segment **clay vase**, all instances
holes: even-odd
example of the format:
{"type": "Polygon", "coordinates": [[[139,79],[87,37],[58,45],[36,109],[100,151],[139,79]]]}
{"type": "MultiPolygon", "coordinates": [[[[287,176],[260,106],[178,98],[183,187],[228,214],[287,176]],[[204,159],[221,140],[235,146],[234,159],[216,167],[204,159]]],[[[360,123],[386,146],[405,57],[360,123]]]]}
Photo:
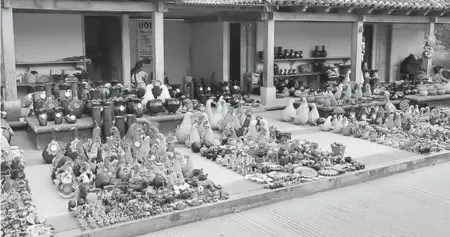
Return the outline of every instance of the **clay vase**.
{"type": "Polygon", "coordinates": [[[180,107],[181,105],[181,101],[178,99],[173,98],[171,99],[166,99],[164,103],[164,106],[167,111],[169,114],[171,113],[175,114],[180,107]]]}
{"type": "Polygon", "coordinates": [[[53,83],[46,83],[45,85],[46,95],[42,108],[45,110],[48,116],[47,119],[49,121],[53,121],[54,117],[54,108],[59,105],[57,101],[53,95],[52,91],[53,87],[53,83]]]}
{"type": "Polygon", "coordinates": [[[68,107],[67,108],[72,114],[76,116],[76,118],[81,118],[81,117],[83,114],[85,109],[85,105],[84,101],[79,99],[78,94],[78,82],[72,82],[72,100],[68,103],[68,107]]]}
{"type": "Polygon", "coordinates": [[[111,136],[111,133],[110,129],[113,125],[113,113],[114,113],[113,109],[113,104],[111,103],[106,103],[103,107],[103,117],[102,115],[103,121],[103,133],[104,137],[107,137],[111,136]]]}
{"type": "Polygon", "coordinates": [[[312,52],[312,56],[315,57],[321,57],[320,50],[318,45],[316,45],[314,51],[312,52]]]}
{"type": "Polygon", "coordinates": [[[55,109],[54,118],[55,125],[62,124],[63,118],[63,108],[59,107],[58,107],[55,109]]]}
{"type": "Polygon", "coordinates": [[[92,113],[91,111],[93,121],[97,122],[98,125],[101,125],[102,119],[102,108],[100,103],[98,102],[94,104],[92,108],[92,113]]]}
{"type": "Polygon", "coordinates": [[[327,57],[328,53],[327,55],[327,52],[325,48],[325,45],[322,45],[322,50],[320,52],[320,57],[327,57]]]}
{"type": "Polygon", "coordinates": [[[38,117],[38,121],[40,126],[46,126],[48,121],[48,114],[46,112],[43,112],[39,113],[37,117],[38,117]]]}
{"type": "Polygon", "coordinates": [[[132,100],[133,112],[136,116],[138,118],[142,117],[144,111],[144,107],[142,106],[141,101],[139,98],[135,98],[133,99],[132,100]]]}
{"type": "Polygon", "coordinates": [[[121,137],[125,137],[124,136],[126,132],[125,121],[125,117],[122,115],[118,115],[120,116],[115,116],[115,125],[118,129],[120,133],[121,137]]]}
{"type": "Polygon", "coordinates": [[[120,116],[125,114],[126,110],[126,101],[120,98],[121,99],[116,99],[114,102],[114,112],[115,116],[120,116]]]}
{"type": "Polygon", "coordinates": [[[159,86],[161,86],[161,82],[158,80],[156,80],[152,89],[152,93],[154,96],[154,98],[158,98],[161,95],[162,91],[161,87],[159,86]]]}
{"type": "Polygon", "coordinates": [[[132,124],[137,123],[136,115],[132,114],[127,114],[126,117],[126,128],[127,132],[128,130],[131,126],[132,124]]]}

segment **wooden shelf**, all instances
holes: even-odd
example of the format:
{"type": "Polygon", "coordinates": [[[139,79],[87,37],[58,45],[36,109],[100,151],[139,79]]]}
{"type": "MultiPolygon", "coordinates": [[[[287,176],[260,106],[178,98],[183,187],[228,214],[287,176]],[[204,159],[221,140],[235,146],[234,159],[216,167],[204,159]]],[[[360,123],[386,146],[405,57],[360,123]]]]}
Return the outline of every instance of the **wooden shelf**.
{"type": "MultiPolygon", "coordinates": [[[[322,60],[320,61],[335,60],[339,60],[346,61],[350,60],[350,57],[309,57],[305,58],[286,58],[274,59],[274,62],[287,62],[306,61],[315,61],[322,60]]],[[[260,63],[264,62],[262,61],[264,60],[260,60],[260,63]]]]}
{"type": "Polygon", "coordinates": [[[314,76],[323,75],[326,73],[316,72],[311,72],[307,73],[299,73],[291,75],[274,75],[274,78],[278,78],[293,77],[310,76],[314,76]]]}
{"type": "Polygon", "coordinates": [[[89,62],[87,61],[69,61],[59,60],[57,61],[44,61],[26,62],[16,62],[16,65],[38,65],[55,64],[85,64],[89,62]]]}

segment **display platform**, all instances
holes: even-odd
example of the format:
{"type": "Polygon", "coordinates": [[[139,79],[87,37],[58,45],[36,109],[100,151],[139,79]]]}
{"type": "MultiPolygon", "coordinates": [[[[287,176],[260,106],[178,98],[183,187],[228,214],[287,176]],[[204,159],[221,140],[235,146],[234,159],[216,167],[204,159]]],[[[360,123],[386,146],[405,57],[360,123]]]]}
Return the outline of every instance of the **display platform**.
{"type": "Polygon", "coordinates": [[[35,116],[30,116],[25,119],[27,126],[27,131],[29,137],[35,145],[36,149],[40,150],[44,149],[47,144],[53,139],[51,134],[54,129],[57,129],[56,138],[59,142],[60,140],[63,144],[69,142],[72,138],[72,134],[71,129],[75,126],[78,130],[79,138],[82,139],[92,138],[92,128],[94,127],[94,123],[91,117],[85,116],[77,120],[75,124],[69,124],[64,122],[61,124],[56,125],[54,122],[48,122],[46,126],[40,126],[38,121],[35,116]]]}
{"type": "Polygon", "coordinates": [[[450,94],[447,94],[443,95],[427,96],[413,95],[409,95],[404,97],[409,100],[413,103],[415,104],[424,103],[428,104],[428,106],[450,106],[450,94]]]}
{"type": "MultiPolygon", "coordinates": [[[[203,157],[198,153],[192,154],[191,150],[178,143],[177,148],[183,155],[191,155],[194,167],[203,167],[204,170],[215,183],[222,185],[224,190],[230,194],[230,199],[189,209],[110,226],[105,228],[93,229],[82,232],[75,218],[67,211],[67,199],[62,199],[57,189],[49,178],[51,165],[34,162],[34,166],[28,166],[25,170],[27,176],[30,181],[30,185],[34,200],[40,214],[48,219],[48,223],[53,225],[57,236],[135,236],[203,219],[235,212],[295,197],[300,197],[374,179],[424,166],[446,161],[450,161],[450,153],[446,152],[427,155],[419,155],[360,139],[320,131],[317,127],[301,126],[285,123],[278,120],[279,114],[278,110],[256,114],[263,117],[268,121],[270,126],[276,126],[283,132],[292,132],[292,139],[305,139],[315,142],[325,149],[331,150],[330,145],[337,140],[347,147],[346,154],[350,156],[357,161],[366,164],[366,169],[352,173],[308,183],[303,183],[295,186],[273,190],[265,189],[262,184],[244,180],[244,177],[229,169],[203,157]]],[[[27,165],[30,159],[43,159],[39,156],[31,158],[27,157],[27,165]]],[[[216,137],[220,136],[216,132],[216,137]]]]}

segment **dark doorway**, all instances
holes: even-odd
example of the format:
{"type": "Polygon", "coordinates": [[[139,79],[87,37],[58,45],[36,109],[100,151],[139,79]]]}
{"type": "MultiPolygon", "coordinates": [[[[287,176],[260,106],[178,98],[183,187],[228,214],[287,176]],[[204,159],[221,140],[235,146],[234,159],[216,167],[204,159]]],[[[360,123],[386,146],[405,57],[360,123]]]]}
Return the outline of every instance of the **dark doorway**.
{"type": "Polygon", "coordinates": [[[88,66],[88,72],[92,81],[110,81],[114,80],[121,81],[122,60],[121,51],[121,21],[120,17],[100,16],[85,16],[85,38],[86,56],[93,61],[88,66]]]}
{"type": "Polygon", "coordinates": [[[240,46],[241,30],[241,24],[239,23],[231,23],[230,26],[230,66],[229,70],[230,80],[238,85],[240,85],[240,81],[242,76],[241,73],[241,68],[240,55],[241,51],[240,46]]]}
{"type": "Polygon", "coordinates": [[[365,47],[364,62],[367,62],[369,69],[371,69],[373,65],[372,59],[373,53],[373,46],[374,26],[371,24],[364,24],[364,28],[363,35],[365,42],[365,47]]]}

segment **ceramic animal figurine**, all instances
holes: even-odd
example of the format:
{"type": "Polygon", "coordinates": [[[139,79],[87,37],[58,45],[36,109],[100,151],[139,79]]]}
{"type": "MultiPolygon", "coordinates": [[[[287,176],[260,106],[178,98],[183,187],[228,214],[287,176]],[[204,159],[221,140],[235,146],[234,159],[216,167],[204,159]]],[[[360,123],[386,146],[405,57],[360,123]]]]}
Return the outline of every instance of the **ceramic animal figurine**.
{"type": "Polygon", "coordinates": [[[312,109],[310,110],[308,118],[308,122],[309,124],[314,126],[317,125],[317,120],[320,118],[319,113],[317,109],[317,107],[315,103],[312,103],[311,105],[312,109]]]}
{"type": "Polygon", "coordinates": [[[281,120],[285,122],[291,122],[296,115],[296,111],[293,105],[294,101],[295,101],[294,99],[290,99],[287,106],[285,108],[281,113],[281,120]]]}
{"type": "Polygon", "coordinates": [[[190,132],[192,126],[191,121],[192,112],[186,112],[183,119],[182,123],[178,126],[176,133],[176,137],[178,141],[178,142],[182,143],[186,143],[185,142],[189,136],[189,132],[190,132]]]}

